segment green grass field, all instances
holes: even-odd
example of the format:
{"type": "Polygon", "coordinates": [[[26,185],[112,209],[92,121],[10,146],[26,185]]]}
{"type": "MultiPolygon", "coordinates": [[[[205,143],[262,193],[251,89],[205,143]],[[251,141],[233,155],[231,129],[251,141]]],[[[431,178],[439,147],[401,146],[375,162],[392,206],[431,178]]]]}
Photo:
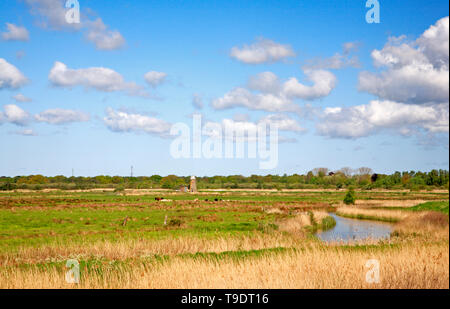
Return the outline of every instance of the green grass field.
{"type": "Polygon", "coordinates": [[[415,211],[434,211],[443,212],[441,213],[449,214],[449,201],[436,201],[432,202],[428,202],[420,204],[419,205],[408,208],[408,210],[415,211]]]}

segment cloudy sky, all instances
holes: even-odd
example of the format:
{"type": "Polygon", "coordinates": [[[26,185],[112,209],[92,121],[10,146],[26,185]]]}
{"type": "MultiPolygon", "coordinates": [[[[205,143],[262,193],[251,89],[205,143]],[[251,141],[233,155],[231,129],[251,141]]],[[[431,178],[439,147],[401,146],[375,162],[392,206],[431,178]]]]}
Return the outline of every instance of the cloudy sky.
{"type": "Polygon", "coordinates": [[[0,8],[0,175],[10,176],[30,174],[71,175],[73,168],[76,175],[128,175],[132,164],[136,175],[167,174],[188,175],[305,173],[315,167],[325,166],[331,168],[369,166],[379,173],[399,170],[426,170],[449,167],[449,7],[447,1],[380,1],[380,24],[367,23],[365,1],[233,1],[132,1],[80,0],[80,23],[66,23],[64,0],[1,0],[0,8]],[[260,123],[276,123],[279,127],[279,164],[272,170],[259,170],[259,159],[173,159],[168,152],[173,138],[169,135],[172,124],[182,122],[192,127],[193,114],[201,114],[205,131],[212,126],[254,129],[260,123]]]}

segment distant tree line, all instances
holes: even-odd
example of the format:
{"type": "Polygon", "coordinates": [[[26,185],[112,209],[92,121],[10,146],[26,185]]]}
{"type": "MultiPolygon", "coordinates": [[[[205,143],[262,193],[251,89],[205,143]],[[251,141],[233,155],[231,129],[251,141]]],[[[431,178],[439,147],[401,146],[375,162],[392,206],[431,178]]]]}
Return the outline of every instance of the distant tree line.
{"type": "MultiPolygon", "coordinates": [[[[449,172],[445,170],[432,170],[428,172],[412,171],[396,172],[392,174],[375,174],[370,168],[362,167],[355,170],[347,167],[336,171],[331,171],[326,168],[316,168],[310,171],[305,175],[296,174],[290,175],[252,175],[247,177],[240,175],[204,177],[197,177],[197,185],[199,189],[297,189],[330,188],[339,189],[353,187],[368,190],[376,188],[421,190],[437,188],[448,189],[449,185],[449,172]]],[[[30,189],[37,190],[47,188],[52,188],[65,190],[99,188],[109,188],[124,189],[128,188],[139,189],[161,188],[170,189],[178,189],[183,186],[188,186],[191,176],[183,176],[169,175],[164,177],[159,175],[134,177],[111,176],[79,177],[70,177],[60,176],[48,177],[41,175],[28,175],[30,176],[0,177],[0,190],[30,189]]]]}

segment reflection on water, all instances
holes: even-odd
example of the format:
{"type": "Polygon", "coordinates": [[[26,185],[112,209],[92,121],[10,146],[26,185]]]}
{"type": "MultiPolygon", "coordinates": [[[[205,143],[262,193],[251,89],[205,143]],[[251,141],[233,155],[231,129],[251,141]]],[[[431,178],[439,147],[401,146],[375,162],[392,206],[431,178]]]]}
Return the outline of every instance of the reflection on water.
{"type": "Polygon", "coordinates": [[[392,230],[392,224],[383,222],[354,219],[341,217],[331,213],[330,215],[336,220],[336,226],[329,230],[316,233],[319,238],[326,242],[340,242],[338,241],[347,242],[361,240],[369,238],[374,239],[388,239],[392,230]]]}

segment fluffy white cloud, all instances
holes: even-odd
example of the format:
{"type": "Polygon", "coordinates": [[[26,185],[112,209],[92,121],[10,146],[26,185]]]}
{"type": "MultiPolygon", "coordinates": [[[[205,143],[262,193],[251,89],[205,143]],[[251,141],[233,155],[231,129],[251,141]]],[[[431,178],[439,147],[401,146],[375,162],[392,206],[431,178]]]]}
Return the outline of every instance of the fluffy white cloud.
{"type": "Polygon", "coordinates": [[[171,124],[163,120],[145,115],[137,113],[133,113],[125,111],[118,111],[108,108],[106,112],[106,117],[103,118],[105,124],[111,131],[118,132],[141,132],[156,135],[163,137],[168,137],[170,132],[171,124]]]}
{"type": "Polygon", "coordinates": [[[0,57],[0,90],[4,88],[10,88],[15,89],[20,87],[26,84],[28,80],[15,66],[9,63],[4,59],[0,57]]]}
{"type": "MultiPolygon", "coordinates": [[[[249,118],[237,119],[232,119],[224,118],[221,122],[207,121],[202,128],[202,134],[211,138],[224,138],[231,140],[235,140],[236,136],[226,136],[226,132],[234,132],[235,134],[240,131],[243,135],[242,138],[247,141],[255,141],[258,131],[258,125],[263,124],[268,125],[273,124],[277,126],[280,131],[299,133],[302,133],[306,130],[300,126],[296,120],[284,114],[272,114],[258,120],[257,122],[252,122],[247,119],[249,118]]],[[[291,142],[296,140],[283,137],[279,137],[279,142],[291,142]]]]}
{"type": "Polygon", "coordinates": [[[167,73],[163,72],[152,71],[148,71],[144,76],[145,81],[152,87],[155,88],[160,85],[164,83],[166,79],[167,75],[167,73]]]}
{"type": "Polygon", "coordinates": [[[81,28],[82,24],[80,23],[68,23],[65,18],[66,14],[66,10],[65,5],[66,0],[25,0],[30,9],[30,13],[38,17],[38,23],[41,27],[48,28],[55,30],[61,30],[65,29],[72,30],[77,30],[81,28]]]}
{"type": "Polygon", "coordinates": [[[94,67],[82,69],[70,69],[63,63],[56,61],[49,74],[49,81],[55,86],[70,88],[77,86],[83,86],[86,88],[93,88],[97,90],[106,92],[121,91],[125,91],[128,95],[143,96],[147,96],[147,94],[142,87],[132,82],[125,82],[124,77],[112,69],[100,67],[94,67]]]}
{"type": "Polygon", "coordinates": [[[382,101],[374,100],[369,104],[350,107],[342,107],[326,108],[316,126],[319,134],[331,137],[344,138],[355,138],[367,136],[386,130],[404,135],[409,135],[421,130],[432,133],[444,133],[449,131],[449,108],[448,104],[426,105],[415,105],[392,102],[393,101],[382,101]]]}
{"type": "MultiPolygon", "coordinates": [[[[94,20],[88,20],[88,14],[81,14],[80,19],[80,23],[68,23],[66,20],[67,9],[65,7],[66,0],[25,0],[29,7],[31,13],[39,18],[38,24],[45,28],[49,28],[53,30],[67,30],[74,31],[85,30],[85,36],[87,40],[91,42],[100,50],[113,50],[121,48],[125,45],[125,40],[119,31],[115,30],[111,30],[106,26],[101,18],[97,18],[94,20]]],[[[88,8],[84,8],[88,11],[93,12],[88,8]]]]}
{"type": "Polygon", "coordinates": [[[328,58],[315,58],[308,61],[304,67],[304,69],[316,69],[314,70],[323,69],[340,69],[348,67],[358,68],[360,65],[359,58],[355,55],[350,54],[354,51],[358,49],[359,44],[355,42],[348,42],[343,44],[343,49],[342,53],[336,53],[332,56],[328,58]]]}
{"type": "Polygon", "coordinates": [[[2,33],[1,35],[3,40],[10,41],[28,41],[29,39],[29,35],[28,31],[25,27],[17,26],[13,24],[9,23],[6,23],[7,29],[7,31],[2,33]]]}
{"type": "Polygon", "coordinates": [[[33,99],[29,98],[22,94],[18,94],[11,97],[15,100],[15,101],[20,103],[31,102],[32,100],[33,99]]]}
{"type": "Polygon", "coordinates": [[[309,80],[314,83],[310,86],[299,83],[297,79],[293,77],[282,83],[274,73],[270,72],[264,72],[250,78],[247,84],[247,88],[243,87],[237,87],[227,93],[223,96],[212,101],[211,106],[215,109],[226,109],[236,107],[245,107],[252,110],[262,110],[272,112],[301,112],[300,107],[291,100],[295,99],[314,100],[329,95],[336,85],[336,77],[331,72],[323,70],[307,70],[305,73],[309,80]]]}
{"type": "Polygon", "coordinates": [[[436,67],[440,67],[445,66],[448,70],[449,62],[449,18],[448,16],[437,21],[435,25],[430,26],[417,40],[418,45],[420,50],[425,54],[430,61],[436,67]]]}
{"type": "Polygon", "coordinates": [[[292,112],[299,111],[299,107],[296,105],[289,99],[283,95],[267,93],[254,93],[245,88],[238,87],[225,94],[223,97],[213,100],[211,104],[214,109],[226,109],[236,107],[245,107],[252,110],[262,110],[272,112],[283,112],[290,111],[292,112]]]}
{"type": "Polygon", "coordinates": [[[283,87],[283,91],[287,96],[296,98],[300,98],[306,100],[312,100],[323,97],[328,96],[334,88],[336,84],[336,79],[335,75],[328,71],[322,70],[306,70],[305,73],[309,80],[313,82],[313,86],[302,85],[304,84],[299,83],[297,79],[293,77],[286,82],[283,87]]]}
{"type": "Polygon", "coordinates": [[[27,124],[29,120],[30,116],[28,113],[16,105],[12,104],[11,104],[3,106],[4,110],[4,111],[0,113],[0,123],[5,122],[13,123],[14,124],[19,126],[23,126],[27,124]]]}
{"type": "Polygon", "coordinates": [[[230,56],[242,62],[250,64],[258,64],[268,62],[275,62],[285,58],[295,56],[295,53],[289,45],[284,45],[280,44],[268,39],[259,38],[256,42],[250,45],[244,45],[242,48],[236,47],[231,48],[230,56]]]}
{"type": "Polygon", "coordinates": [[[271,124],[275,124],[278,128],[279,130],[284,131],[289,131],[299,133],[305,132],[307,130],[302,127],[299,124],[296,120],[284,114],[272,114],[264,117],[259,120],[259,123],[271,124]]]}
{"type": "Polygon", "coordinates": [[[449,17],[441,19],[428,29],[415,42],[405,42],[404,37],[396,38],[391,38],[382,50],[373,50],[372,55],[375,66],[386,69],[378,73],[362,72],[359,77],[359,89],[375,95],[383,99],[399,102],[416,104],[449,102],[449,17]]]}
{"type": "Polygon", "coordinates": [[[84,122],[89,121],[90,117],[88,114],[79,111],[63,109],[55,108],[57,109],[50,109],[40,113],[34,116],[35,120],[41,122],[45,122],[51,124],[66,124],[76,122],[84,122]]]}
{"type": "Polygon", "coordinates": [[[281,87],[279,79],[274,73],[270,72],[263,72],[253,76],[251,76],[248,81],[247,86],[249,89],[254,90],[260,91],[264,93],[275,93],[279,92],[281,87]]]}
{"type": "Polygon", "coordinates": [[[94,43],[97,49],[102,50],[114,50],[119,49],[125,45],[125,40],[121,34],[116,30],[109,30],[103,22],[101,18],[98,18],[94,21],[90,21],[86,23],[88,28],[86,34],[86,38],[90,41],[94,43]]]}

